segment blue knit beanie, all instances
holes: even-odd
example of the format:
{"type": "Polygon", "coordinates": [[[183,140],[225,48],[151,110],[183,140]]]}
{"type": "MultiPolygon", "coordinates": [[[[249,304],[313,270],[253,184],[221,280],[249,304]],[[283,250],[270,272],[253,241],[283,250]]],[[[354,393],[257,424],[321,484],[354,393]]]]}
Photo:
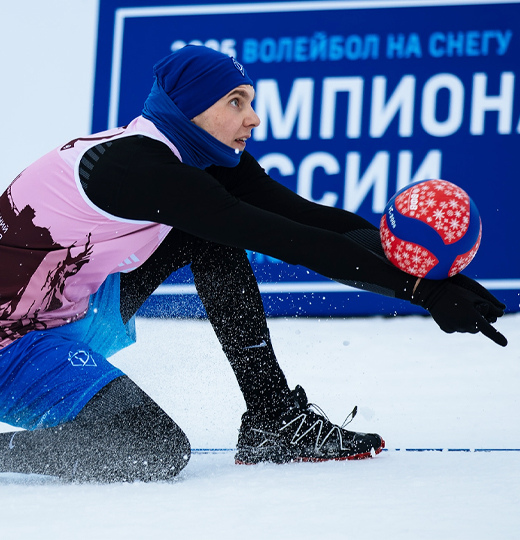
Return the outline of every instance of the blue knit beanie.
{"type": "Polygon", "coordinates": [[[188,45],[158,62],[154,67],[154,73],[158,82],[175,104],[187,118],[191,119],[207,109],[236,87],[242,85],[254,85],[242,65],[232,57],[204,46],[188,45]]]}

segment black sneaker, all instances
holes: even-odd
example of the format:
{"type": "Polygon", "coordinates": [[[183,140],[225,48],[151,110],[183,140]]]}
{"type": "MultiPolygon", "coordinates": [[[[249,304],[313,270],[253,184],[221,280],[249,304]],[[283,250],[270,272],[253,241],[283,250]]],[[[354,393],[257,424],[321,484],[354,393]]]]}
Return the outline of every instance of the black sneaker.
{"type": "Polygon", "coordinates": [[[321,410],[313,404],[309,404],[304,389],[298,385],[292,393],[294,404],[276,420],[267,422],[246,412],[242,418],[235,458],[236,464],[256,464],[262,462],[282,463],[307,461],[314,462],[333,460],[352,460],[368,458],[380,453],[385,446],[384,440],[378,434],[367,434],[348,431],[344,428],[355,416],[357,409],[356,407],[341,426],[332,424],[321,410]]]}

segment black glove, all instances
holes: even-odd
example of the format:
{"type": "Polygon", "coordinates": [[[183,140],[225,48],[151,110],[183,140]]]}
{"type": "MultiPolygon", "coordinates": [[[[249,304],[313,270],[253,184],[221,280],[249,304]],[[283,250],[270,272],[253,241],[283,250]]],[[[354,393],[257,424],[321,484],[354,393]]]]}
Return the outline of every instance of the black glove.
{"type": "Polygon", "coordinates": [[[458,332],[481,333],[499,345],[507,346],[507,339],[490,324],[503,315],[506,306],[502,303],[477,282],[461,274],[454,275],[454,277],[438,281],[425,279],[421,279],[411,299],[412,304],[419,305],[428,310],[441,329],[448,333],[458,332]]]}

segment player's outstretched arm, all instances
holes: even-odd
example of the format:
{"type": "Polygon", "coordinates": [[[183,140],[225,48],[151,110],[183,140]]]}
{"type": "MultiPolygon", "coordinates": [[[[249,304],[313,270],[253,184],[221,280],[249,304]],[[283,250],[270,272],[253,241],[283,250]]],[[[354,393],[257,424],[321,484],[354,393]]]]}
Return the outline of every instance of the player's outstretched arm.
{"type": "Polygon", "coordinates": [[[481,333],[499,345],[505,347],[507,343],[507,339],[491,325],[503,314],[506,306],[502,303],[477,282],[461,274],[454,275],[454,277],[438,281],[425,279],[419,279],[410,302],[421,306],[428,310],[441,329],[448,333],[458,332],[467,333],[481,333]]]}

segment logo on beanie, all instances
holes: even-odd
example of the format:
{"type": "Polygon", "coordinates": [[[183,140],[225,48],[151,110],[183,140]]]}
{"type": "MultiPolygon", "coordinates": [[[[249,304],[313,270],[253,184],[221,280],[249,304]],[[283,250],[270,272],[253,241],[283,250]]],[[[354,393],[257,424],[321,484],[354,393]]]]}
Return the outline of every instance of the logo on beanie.
{"type": "Polygon", "coordinates": [[[231,57],[231,58],[236,69],[241,73],[244,78],[245,76],[245,71],[243,67],[235,58],[231,57]]]}

